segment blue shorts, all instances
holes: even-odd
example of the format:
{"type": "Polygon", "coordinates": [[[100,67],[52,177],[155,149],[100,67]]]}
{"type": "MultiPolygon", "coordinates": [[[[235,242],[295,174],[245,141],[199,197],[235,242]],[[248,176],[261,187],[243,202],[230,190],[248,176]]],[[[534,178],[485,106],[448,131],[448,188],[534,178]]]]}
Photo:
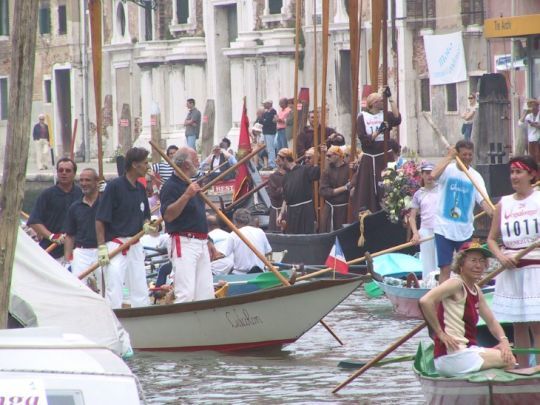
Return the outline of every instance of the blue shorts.
{"type": "Polygon", "coordinates": [[[435,233],[435,241],[437,256],[438,263],[439,267],[451,265],[453,258],[454,252],[459,250],[462,244],[470,240],[470,238],[462,241],[455,241],[447,239],[443,236],[439,234],[435,233]]]}

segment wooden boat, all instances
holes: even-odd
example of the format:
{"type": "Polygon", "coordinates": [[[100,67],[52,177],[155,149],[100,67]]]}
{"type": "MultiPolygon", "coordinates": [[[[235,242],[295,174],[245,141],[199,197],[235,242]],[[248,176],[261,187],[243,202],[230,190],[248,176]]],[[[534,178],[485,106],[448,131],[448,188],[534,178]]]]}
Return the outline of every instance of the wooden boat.
{"type": "Polygon", "coordinates": [[[288,287],[280,287],[247,294],[224,298],[177,304],[115,310],[117,317],[130,335],[132,345],[135,349],[153,351],[185,351],[208,350],[230,351],[270,346],[281,346],[295,341],[310,329],[357,288],[362,282],[361,278],[352,277],[340,280],[325,280],[301,283],[288,287]]]}
{"type": "MultiPolygon", "coordinates": [[[[274,251],[287,251],[282,261],[288,263],[323,264],[326,260],[337,236],[338,237],[346,259],[351,260],[363,256],[366,251],[375,252],[407,242],[406,229],[400,225],[391,223],[383,210],[379,212],[366,216],[364,220],[364,232],[365,242],[364,246],[359,247],[358,242],[360,235],[360,227],[358,222],[347,225],[340,229],[329,233],[311,234],[289,234],[267,233],[267,237],[274,251]]],[[[402,251],[413,255],[415,248],[402,251]]]]}
{"type": "Polygon", "coordinates": [[[508,372],[501,369],[490,369],[468,374],[461,377],[442,377],[436,373],[433,363],[433,345],[428,345],[421,343],[416,354],[413,369],[420,382],[427,404],[464,404],[471,405],[492,404],[496,405],[525,404],[531,404],[540,403],[540,373],[531,375],[521,375],[508,372]]]}

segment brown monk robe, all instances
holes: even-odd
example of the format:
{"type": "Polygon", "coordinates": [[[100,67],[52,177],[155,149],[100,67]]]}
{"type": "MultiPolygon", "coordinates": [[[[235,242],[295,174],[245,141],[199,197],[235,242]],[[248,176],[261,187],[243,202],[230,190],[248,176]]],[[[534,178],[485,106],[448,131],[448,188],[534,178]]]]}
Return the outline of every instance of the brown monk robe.
{"type": "Polygon", "coordinates": [[[268,232],[280,232],[282,231],[281,227],[277,225],[277,218],[281,212],[283,201],[283,182],[285,173],[285,169],[283,167],[283,160],[276,156],[276,165],[279,167],[269,176],[266,188],[271,204],[269,211],[269,217],[268,232]]]}
{"type": "Polygon", "coordinates": [[[283,189],[284,207],[278,220],[286,219],[286,233],[291,234],[311,234],[315,232],[315,211],[313,201],[313,182],[319,179],[320,175],[320,170],[318,166],[297,165],[294,160],[292,153],[289,149],[283,148],[278,153],[276,160],[279,159],[284,161],[286,172],[283,183],[283,189]]]}
{"type": "MultiPolygon", "coordinates": [[[[381,127],[384,120],[383,113],[383,96],[378,93],[373,93],[368,96],[366,101],[368,110],[359,114],[357,122],[358,136],[362,146],[363,153],[353,180],[351,201],[353,218],[356,218],[360,210],[369,209],[372,213],[381,210],[380,201],[379,183],[381,179],[381,173],[384,168],[384,132],[381,127]]],[[[401,123],[401,116],[394,101],[389,99],[392,111],[388,111],[386,125],[390,128],[397,126],[401,123]]],[[[399,145],[391,138],[388,143],[388,162],[394,161],[392,149],[398,149],[399,145]]]]}
{"type": "Polygon", "coordinates": [[[320,196],[325,199],[319,231],[320,233],[333,231],[341,228],[343,224],[347,223],[348,210],[349,190],[350,186],[349,179],[349,169],[343,158],[343,150],[338,146],[331,146],[327,151],[326,156],[328,164],[321,177],[319,189],[320,196]]]}

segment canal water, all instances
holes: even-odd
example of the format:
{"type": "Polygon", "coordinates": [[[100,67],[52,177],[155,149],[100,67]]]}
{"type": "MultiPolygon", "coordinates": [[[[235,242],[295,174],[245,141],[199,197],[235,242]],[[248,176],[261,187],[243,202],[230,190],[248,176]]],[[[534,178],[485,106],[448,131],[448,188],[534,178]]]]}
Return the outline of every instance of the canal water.
{"type": "MultiPolygon", "coordinates": [[[[349,359],[370,359],[417,325],[421,321],[407,319],[394,314],[390,303],[386,298],[368,299],[361,288],[354,293],[324,319],[346,344],[341,347],[322,326],[317,325],[295,343],[278,350],[231,354],[212,352],[176,353],[151,353],[137,352],[128,364],[140,381],[149,404],[308,404],[319,403],[342,404],[425,404],[418,381],[412,370],[412,362],[397,363],[371,369],[344,388],[337,395],[331,393],[333,388],[348,377],[354,370],[337,368],[338,361],[349,359]]],[[[413,355],[420,340],[430,340],[424,330],[389,356],[413,355]]]]}

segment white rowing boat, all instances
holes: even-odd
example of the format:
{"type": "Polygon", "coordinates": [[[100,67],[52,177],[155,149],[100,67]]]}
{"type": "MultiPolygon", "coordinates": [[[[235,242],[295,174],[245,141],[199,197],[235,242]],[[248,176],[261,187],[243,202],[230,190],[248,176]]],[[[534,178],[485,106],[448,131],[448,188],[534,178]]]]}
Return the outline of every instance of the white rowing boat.
{"type": "Polygon", "coordinates": [[[347,297],[361,284],[362,278],[353,278],[338,280],[324,280],[302,283],[289,287],[280,287],[257,292],[224,298],[177,304],[115,310],[116,315],[130,336],[132,345],[135,349],[155,351],[180,351],[213,350],[228,351],[270,346],[279,346],[294,342],[310,329],[347,297]]]}

